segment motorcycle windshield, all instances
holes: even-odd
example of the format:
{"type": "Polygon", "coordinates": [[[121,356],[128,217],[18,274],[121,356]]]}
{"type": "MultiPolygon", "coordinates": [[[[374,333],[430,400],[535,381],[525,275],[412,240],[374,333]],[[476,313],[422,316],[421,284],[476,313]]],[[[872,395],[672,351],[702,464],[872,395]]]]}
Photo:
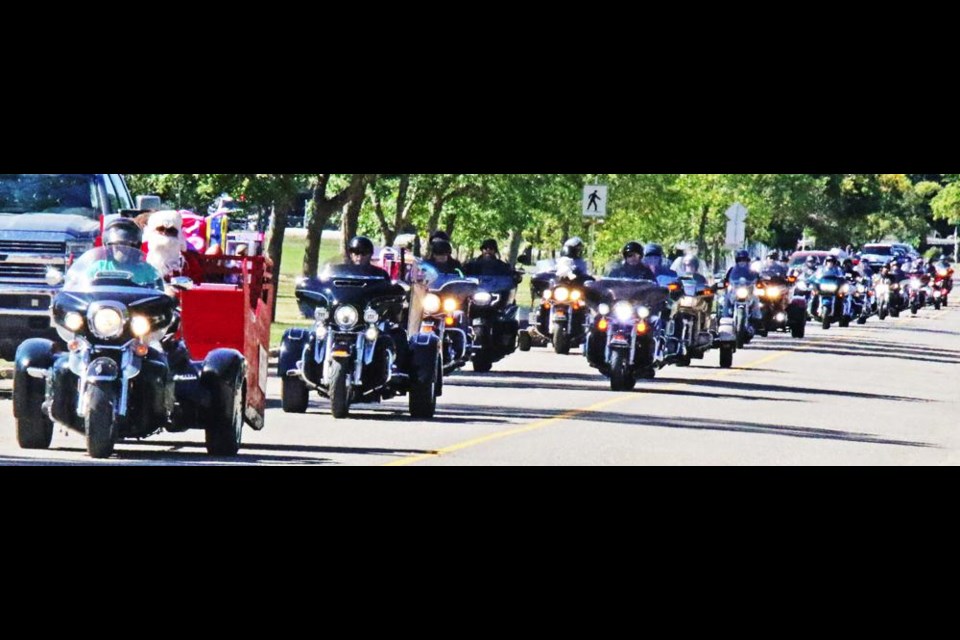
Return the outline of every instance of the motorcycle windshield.
{"type": "Polygon", "coordinates": [[[620,301],[626,301],[654,308],[663,303],[668,297],[668,290],[651,281],[645,280],[610,278],[603,278],[586,284],[587,299],[595,304],[600,302],[613,303],[620,301]]]}
{"type": "Polygon", "coordinates": [[[427,279],[429,291],[456,296],[461,298],[472,295],[479,289],[479,282],[478,278],[469,278],[458,274],[438,274],[433,280],[427,279]]]}
{"type": "Polygon", "coordinates": [[[517,285],[512,275],[478,276],[480,288],[490,293],[498,293],[500,294],[507,293],[515,289],[517,285]]]}
{"type": "Polygon", "coordinates": [[[382,270],[366,266],[347,264],[327,265],[318,279],[310,280],[298,287],[296,294],[298,299],[305,299],[322,304],[325,300],[328,306],[343,304],[350,304],[358,307],[373,299],[402,294],[403,290],[399,285],[395,285],[382,270]]]}
{"type": "Polygon", "coordinates": [[[164,285],[159,271],[146,261],[146,255],[140,249],[122,245],[113,245],[89,250],[73,263],[65,276],[64,291],[71,292],[88,292],[94,289],[118,294],[143,292],[143,290],[164,291],[164,285]]]}

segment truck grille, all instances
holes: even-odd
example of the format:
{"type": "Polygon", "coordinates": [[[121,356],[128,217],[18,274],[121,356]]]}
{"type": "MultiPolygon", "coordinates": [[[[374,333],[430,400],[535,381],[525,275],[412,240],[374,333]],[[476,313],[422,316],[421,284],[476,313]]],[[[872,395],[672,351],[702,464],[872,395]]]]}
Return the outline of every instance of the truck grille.
{"type": "Polygon", "coordinates": [[[26,264],[6,263],[0,262],[0,282],[44,282],[48,266],[43,264],[26,264]]]}
{"type": "Polygon", "coordinates": [[[55,254],[56,255],[64,255],[66,252],[66,243],[62,242],[44,242],[28,241],[6,240],[0,240],[0,254],[7,253],[55,254]]]}

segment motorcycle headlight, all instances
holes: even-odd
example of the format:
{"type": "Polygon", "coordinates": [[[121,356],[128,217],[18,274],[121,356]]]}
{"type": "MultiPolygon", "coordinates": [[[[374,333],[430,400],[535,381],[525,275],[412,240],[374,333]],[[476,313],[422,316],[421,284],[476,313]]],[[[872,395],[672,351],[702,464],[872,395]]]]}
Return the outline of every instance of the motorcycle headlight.
{"type": "Polygon", "coordinates": [[[837,291],[837,285],[830,283],[824,283],[820,285],[821,291],[825,293],[833,293],[837,291]]]}
{"type": "Polygon", "coordinates": [[[457,299],[453,298],[448,298],[443,301],[443,310],[447,313],[451,313],[457,310],[459,305],[457,299]]]}
{"type": "Polygon", "coordinates": [[[580,300],[582,296],[582,292],[576,289],[571,291],[570,295],[570,299],[574,301],[580,300]]]}
{"type": "Polygon", "coordinates": [[[473,302],[478,305],[483,306],[489,305],[492,299],[492,297],[490,293],[483,291],[478,291],[473,297],[473,302]]]}
{"type": "Polygon", "coordinates": [[[783,293],[783,289],[779,287],[771,287],[766,289],[766,295],[769,299],[773,300],[777,300],[781,297],[783,293]]]}
{"type": "Polygon", "coordinates": [[[68,312],[64,317],[63,325],[72,332],[76,333],[82,329],[84,323],[82,315],[76,312],[68,312]]]}
{"type": "Polygon", "coordinates": [[[317,307],[315,311],[314,317],[316,322],[321,323],[325,323],[329,317],[330,313],[328,307],[317,307]]]}
{"type": "Polygon", "coordinates": [[[800,292],[804,292],[808,289],[806,283],[802,282],[797,282],[796,287],[795,285],[796,290],[800,292]]]}
{"type": "Polygon", "coordinates": [[[859,293],[863,293],[866,291],[866,287],[862,284],[858,284],[857,287],[857,292],[859,293]]]}
{"type": "Polygon", "coordinates": [[[911,279],[910,284],[912,288],[918,288],[922,285],[919,279],[911,279]]]}
{"type": "Polygon", "coordinates": [[[849,288],[849,284],[845,284],[841,287],[840,291],[845,294],[849,292],[850,286],[849,288]]]}
{"type": "Polygon", "coordinates": [[[624,322],[633,318],[634,314],[634,310],[631,304],[625,301],[621,301],[616,303],[613,308],[613,312],[617,319],[624,322]]]}
{"type": "Polygon", "coordinates": [[[605,303],[602,303],[598,305],[598,312],[602,315],[607,315],[610,313],[611,309],[609,305],[605,303]]]}
{"type": "Polygon", "coordinates": [[[681,298],[680,303],[683,307],[684,306],[692,307],[697,305],[697,298],[690,296],[685,296],[681,298]]]}
{"type": "Polygon", "coordinates": [[[565,287],[558,287],[554,290],[553,295],[557,302],[564,302],[570,298],[570,290],[565,287]]]}
{"type": "Polygon", "coordinates": [[[91,317],[91,328],[98,337],[107,339],[119,337],[122,334],[124,326],[124,318],[123,314],[119,309],[111,307],[103,307],[96,310],[91,317]]]}
{"type": "Polygon", "coordinates": [[[736,295],[739,300],[745,300],[748,298],[750,293],[748,287],[741,287],[736,289],[736,295]]]}
{"type": "Polygon", "coordinates": [[[353,327],[359,321],[359,315],[357,309],[350,305],[343,305],[336,310],[334,317],[336,324],[342,329],[347,329],[353,327]]]}
{"type": "Polygon", "coordinates": [[[436,294],[428,293],[423,300],[423,309],[428,314],[433,314],[438,312],[441,307],[441,300],[436,294]]]}
{"type": "Polygon", "coordinates": [[[545,301],[550,300],[552,296],[552,291],[549,289],[545,289],[542,295],[542,296],[545,301]]]}
{"type": "Polygon", "coordinates": [[[371,308],[367,308],[364,312],[364,322],[369,324],[373,324],[378,322],[380,318],[379,313],[375,309],[371,308]]]}
{"type": "Polygon", "coordinates": [[[376,342],[379,336],[379,331],[376,326],[372,326],[367,328],[365,332],[365,338],[370,342],[376,342]]]}
{"type": "Polygon", "coordinates": [[[638,317],[642,319],[649,317],[650,313],[649,309],[644,306],[638,306],[636,310],[638,317]]]}
{"type": "Polygon", "coordinates": [[[138,337],[142,337],[151,332],[151,322],[146,316],[136,315],[138,316],[133,316],[130,322],[131,332],[138,337]]]}

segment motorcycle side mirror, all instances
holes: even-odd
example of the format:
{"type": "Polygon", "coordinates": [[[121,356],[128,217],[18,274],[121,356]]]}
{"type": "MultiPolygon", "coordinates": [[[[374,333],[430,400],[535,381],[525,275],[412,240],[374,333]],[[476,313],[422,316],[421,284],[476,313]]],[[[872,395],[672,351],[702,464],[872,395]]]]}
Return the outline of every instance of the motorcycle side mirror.
{"type": "Polygon", "coordinates": [[[514,272],[513,277],[515,284],[521,284],[523,280],[525,273],[523,270],[518,270],[514,272]]]}
{"type": "Polygon", "coordinates": [[[193,288],[194,284],[193,280],[188,277],[181,276],[172,278],[169,284],[173,287],[182,290],[188,290],[193,288]]]}

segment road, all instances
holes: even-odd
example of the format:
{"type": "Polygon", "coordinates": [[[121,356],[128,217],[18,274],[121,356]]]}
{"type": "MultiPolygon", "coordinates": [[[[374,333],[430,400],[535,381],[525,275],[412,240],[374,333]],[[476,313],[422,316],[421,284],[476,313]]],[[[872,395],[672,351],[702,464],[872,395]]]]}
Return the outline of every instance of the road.
{"type": "Polygon", "coordinates": [[[543,349],[515,354],[495,365],[492,374],[461,373],[448,378],[434,422],[410,421],[404,399],[353,407],[351,419],[333,420],[325,400],[313,398],[307,415],[286,415],[279,408],[279,379],[271,378],[267,427],[261,432],[245,431],[241,455],[233,459],[207,457],[201,431],[155,436],[147,440],[120,443],[113,458],[97,462],[85,457],[83,436],[57,430],[50,451],[25,451],[17,448],[10,397],[0,399],[0,464],[217,465],[948,465],[960,464],[960,307],[941,311],[925,310],[918,316],[823,331],[811,323],[804,341],[780,335],[758,340],[735,355],[734,370],[719,370],[716,351],[689,368],[668,367],[630,393],[611,393],[607,380],[588,367],[581,355],[560,356],[543,349]]]}

